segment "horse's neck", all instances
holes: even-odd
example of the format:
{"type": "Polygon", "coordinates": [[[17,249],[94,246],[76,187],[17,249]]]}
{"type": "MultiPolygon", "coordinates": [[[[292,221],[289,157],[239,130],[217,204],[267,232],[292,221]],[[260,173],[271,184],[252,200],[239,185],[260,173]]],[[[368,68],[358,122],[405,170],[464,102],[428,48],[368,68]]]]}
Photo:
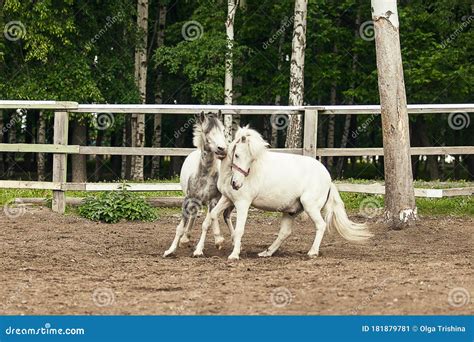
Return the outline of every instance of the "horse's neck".
{"type": "Polygon", "coordinates": [[[214,166],[216,162],[216,158],[214,154],[210,151],[207,151],[203,149],[200,150],[201,153],[199,165],[199,172],[202,173],[210,173],[210,171],[213,171],[217,169],[214,166]]]}
{"type": "Polygon", "coordinates": [[[219,172],[219,177],[228,178],[230,178],[231,174],[231,160],[232,156],[231,155],[227,155],[221,162],[219,172]]]}

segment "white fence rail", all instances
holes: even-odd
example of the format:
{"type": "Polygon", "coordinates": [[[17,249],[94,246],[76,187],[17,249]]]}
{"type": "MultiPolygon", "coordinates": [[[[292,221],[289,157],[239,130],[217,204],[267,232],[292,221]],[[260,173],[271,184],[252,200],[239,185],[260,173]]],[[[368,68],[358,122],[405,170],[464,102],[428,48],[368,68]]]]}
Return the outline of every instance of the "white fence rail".
{"type": "MultiPolygon", "coordinates": [[[[70,145],[66,144],[68,131],[68,113],[97,113],[132,114],[140,113],[147,114],[160,114],[182,115],[221,110],[223,114],[240,115],[265,115],[284,114],[289,115],[302,114],[304,118],[303,149],[273,149],[279,152],[301,154],[313,157],[322,156],[372,156],[383,155],[383,147],[359,148],[317,148],[318,115],[345,115],[380,114],[381,109],[379,105],[331,106],[259,106],[237,105],[150,105],[124,104],[79,104],[75,102],[35,101],[10,101],[0,100],[0,109],[27,109],[50,110],[55,112],[53,144],[0,144],[0,152],[12,152],[53,153],[53,182],[18,181],[0,180],[0,188],[19,188],[53,190],[53,211],[64,212],[66,201],[65,192],[69,190],[98,191],[111,191],[121,189],[122,183],[68,183],[66,179],[67,161],[67,154],[100,155],[136,155],[159,156],[185,156],[194,150],[190,148],[153,148],[89,146],[70,145]]],[[[462,113],[466,115],[474,112],[474,104],[417,104],[408,106],[408,114],[462,113]]],[[[474,146],[444,146],[440,147],[411,147],[411,155],[439,155],[474,154],[474,146]]],[[[438,197],[460,195],[472,195],[472,187],[461,189],[416,189],[415,195],[425,197],[438,197]]],[[[130,191],[161,191],[180,190],[179,184],[161,183],[144,183],[142,184],[129,184],[130,191]]],[[[340,191],[384,194],[383,185],[339,184],[340,191]]]]}

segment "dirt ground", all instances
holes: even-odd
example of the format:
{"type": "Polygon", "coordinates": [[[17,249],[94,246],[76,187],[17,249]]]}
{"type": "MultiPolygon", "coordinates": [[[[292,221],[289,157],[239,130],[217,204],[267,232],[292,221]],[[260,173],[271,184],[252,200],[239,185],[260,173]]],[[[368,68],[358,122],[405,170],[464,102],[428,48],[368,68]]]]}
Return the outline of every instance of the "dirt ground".
{"type": "MultiPolygon", "coordinates": [[[[153,223],[98,224],[73,216],[60,216],[45,208],[29,208],[24,215],[14,220],[0,213],[0,314],[275,314],[474,314],[471,296],[474,292],[472,262],[474,223],[473,218],[423,218],[417,226],[401,231],[388,231],[381,223],[369,222],[375,237],[365,244],[348,243],[334,232],[326,233],[321,246],[322,257],[310,259],[306,256],[315,235],[311,222],[296,222],[293,234],[274,257],[262,259],[256,255],[272,243],[278,230],[279,218],[256,212],[251,214],[243,241],[242,259],[238,262],[227,262],[231,247],[226,230],[226,247],[220,251],[215,250],[210,233],[205,250],[206,258],[191,258],[192,247],[181,248],[175,258],[165,259],[161,256],[172,241],[178,217],[163,217],[153,223]]],[[[199,237],[196,227],[193,236],[194,241],[199,237]]]]}

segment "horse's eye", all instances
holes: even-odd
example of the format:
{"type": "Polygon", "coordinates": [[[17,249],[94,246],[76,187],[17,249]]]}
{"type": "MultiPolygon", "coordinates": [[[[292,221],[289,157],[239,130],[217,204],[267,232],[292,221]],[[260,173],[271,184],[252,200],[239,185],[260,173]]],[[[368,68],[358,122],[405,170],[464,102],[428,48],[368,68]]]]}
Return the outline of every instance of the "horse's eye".
{"type": "Polygon", "coordinates": [[[237,155],[236,153],[235,158],[238,159],[239,157],[238,153],[237,155]]]}

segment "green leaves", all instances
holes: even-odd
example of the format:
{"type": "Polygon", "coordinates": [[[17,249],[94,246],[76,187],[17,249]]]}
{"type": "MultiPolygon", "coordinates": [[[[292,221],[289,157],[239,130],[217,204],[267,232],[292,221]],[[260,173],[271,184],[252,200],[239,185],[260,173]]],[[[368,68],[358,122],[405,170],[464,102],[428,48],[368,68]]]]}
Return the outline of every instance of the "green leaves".
{"type": "Polygon", "coordinates": [[[79,214],[84,217],[93,221],[99,221],[107,223],[116,223],[122,220],[133,221],[155,221],[158,217],[154,209],[141,197],[124,189],[125,190],[120,191],[102,192],[97,195],[87,197],[82,205],[78,209],[79,214]]]}

